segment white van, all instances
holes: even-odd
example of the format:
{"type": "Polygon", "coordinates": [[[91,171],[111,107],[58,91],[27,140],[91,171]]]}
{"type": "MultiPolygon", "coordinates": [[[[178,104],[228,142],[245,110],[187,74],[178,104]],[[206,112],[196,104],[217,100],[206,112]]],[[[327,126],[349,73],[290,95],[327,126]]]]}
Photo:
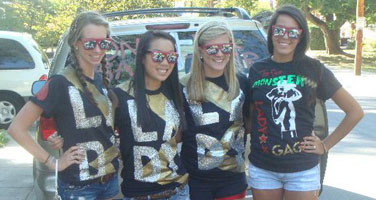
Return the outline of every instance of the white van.
{"type": "Polygon", "coordinates": [[[30,34],[24,33],[5,31],[0,31],[0,129],[6,129],[21,108],[32,94],[31,93],[31,86],[34,81],[47,79],[49,64],[48,58],[37,43],[35,42],[30,34]]]}

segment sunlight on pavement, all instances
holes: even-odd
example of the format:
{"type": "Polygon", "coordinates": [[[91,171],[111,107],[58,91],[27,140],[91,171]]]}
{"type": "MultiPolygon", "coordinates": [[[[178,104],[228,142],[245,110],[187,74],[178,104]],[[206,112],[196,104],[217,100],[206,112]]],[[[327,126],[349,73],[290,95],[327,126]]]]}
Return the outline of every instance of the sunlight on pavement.
{"type": "Polygon", "coordinates": [[[33,162],[33,158],[32,155],[22,148],[21,148],[18,146],[11,146],[13,147],[1,148],[0,151],[0,159],[4,159],[16,164],[29,164],[33,162]]]}

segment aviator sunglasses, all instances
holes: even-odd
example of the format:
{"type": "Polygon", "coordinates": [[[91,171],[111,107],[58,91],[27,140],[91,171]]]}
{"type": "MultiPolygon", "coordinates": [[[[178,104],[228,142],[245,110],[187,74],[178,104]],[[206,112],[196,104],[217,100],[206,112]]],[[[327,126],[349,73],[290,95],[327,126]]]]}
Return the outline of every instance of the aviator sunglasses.
{"type": "Polygon", "coordinates": [[[158,63],[162,63],[165,58],[169,64],[173,64],[177,62],[178,56],[179,55],[175,52],[171,52],[157,51],[148,50],[147,52],[151,54],[151,57],[154,62],[158,63]]]}
{"type": "Polygon", "coordinates": [[[302,30],[297,28],[288,27],[277,25],[273,25],[272,28],[273,33],[272,31],[274,37],[282,37],[287,33],[288,38],[293,39],[298,39],[300,36],[302,32],[302,30]]]}
{"type": "Polygon", "coordinates": [[[109,50],[111,48],[112,44],[112,39],[108,38],[83,38],[81,39],[83,46],[83,48],[86,50],[91,50],[95,49],[98,44],[101,50],[109,50]]]}
{"type": "Polygon", "coordinates": [[[233,44],[231,43],[224,43],[220,44],[211,44],[203,46],[203,49],[206,50],[207,54],[212,56],[216,55],[219,51],[219,50],[224,54],[230,54],[232,52],[233,48],[233,44]]]}

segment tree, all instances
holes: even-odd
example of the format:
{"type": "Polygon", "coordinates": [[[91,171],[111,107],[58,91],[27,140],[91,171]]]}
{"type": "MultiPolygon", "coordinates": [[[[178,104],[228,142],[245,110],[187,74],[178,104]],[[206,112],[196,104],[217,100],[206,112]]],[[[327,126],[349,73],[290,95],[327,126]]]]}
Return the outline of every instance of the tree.
{"type": "MultiPolygon", "coordinates": [[[[347,21],[351,22],[355,22],[356,16],[356,6],[357,0],[307,0],[303,1],[299,0],[279,0],[279,5],[286,3],[293,4],[302,9],[305,14],[307,19],[314,24],[320,28],[324,34],[325,38],[326,49],[328,54],[347,54],[339,47],[339,39],[340,27],[347,21]]],[[[372,15],[376,10],[376,1],[370,0],[365,2],[365,14],[369,23],[375,20],[372,15]]]]}

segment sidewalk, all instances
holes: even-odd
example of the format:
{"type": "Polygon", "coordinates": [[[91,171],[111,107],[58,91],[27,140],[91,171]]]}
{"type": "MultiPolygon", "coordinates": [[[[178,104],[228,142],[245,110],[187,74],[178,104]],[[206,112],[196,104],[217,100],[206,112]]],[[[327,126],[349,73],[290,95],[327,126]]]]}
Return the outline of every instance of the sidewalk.
{"type": "Polygon", "coordinates": [[[33,179],[32,170],[33,164],[32,156],[25,150],[21,147],[8,135],[10,140],[4,148],[0,148],[0,200],[33,200],[34,198],[32,191],[33,187],[33,179]]]}

